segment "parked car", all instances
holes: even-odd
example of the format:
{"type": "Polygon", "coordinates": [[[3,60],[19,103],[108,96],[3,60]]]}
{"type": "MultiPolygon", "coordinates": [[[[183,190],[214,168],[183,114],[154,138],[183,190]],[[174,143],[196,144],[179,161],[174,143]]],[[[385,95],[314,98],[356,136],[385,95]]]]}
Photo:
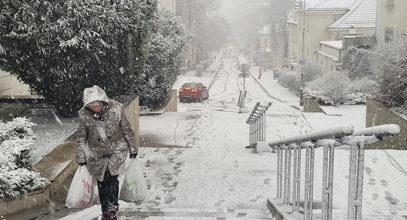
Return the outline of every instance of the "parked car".
{"type": "Polygon", "coordinates": [[[179,98],[180,102],[184,102],[188,100],[191,101],[201,101],[209,98],[208,88],[201,83],[191,82],[192,83],[187,83],[183,84],[181,88],[179,90],[179,98]]]}

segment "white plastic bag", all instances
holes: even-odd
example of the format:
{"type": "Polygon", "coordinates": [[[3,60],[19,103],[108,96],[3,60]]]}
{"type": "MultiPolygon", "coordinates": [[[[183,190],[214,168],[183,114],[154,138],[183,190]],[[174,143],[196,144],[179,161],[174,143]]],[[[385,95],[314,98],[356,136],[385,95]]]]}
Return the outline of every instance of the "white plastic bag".
{"type": "Polygon", "coordinates": [[[95,200],[97,200],[98,195],[97,188],[95,185],[96,181],[94,179],[90,174],[86,166],[79,166],[74,176],[69,189],[66,201],[67,208],[71,208],[84,207],[92,205],[95,200]]]}
{"type": "Polygon", "coordinates": [[[123,185],[120,192],[120,199],[127,202],[133,202],[139,204],[144,201],[147,197],[148,189],[147,190],[147,185],[145,181],[141,167],[137,158],[133,159],[131,159],[123,182],[123,185]]]}

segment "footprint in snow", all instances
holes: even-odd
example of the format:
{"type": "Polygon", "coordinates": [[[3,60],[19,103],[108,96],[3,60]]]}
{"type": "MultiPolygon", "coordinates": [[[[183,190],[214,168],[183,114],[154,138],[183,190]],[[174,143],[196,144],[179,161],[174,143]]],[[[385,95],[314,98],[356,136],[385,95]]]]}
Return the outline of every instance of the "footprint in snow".
{"type": "Polygon", "coordinates": [[[372,198],[373,200],[377,200],[379,198],[379,194],[378,193],[374,193],[373,195],[372,193],[372,198]]]}
{"type": "Polygon", "coordinates": [[[378,159],[377,157],[374,157],[372,160],[373,163],[377,163],[378,159]]]}
{"type": "Polygon", "coordinates": [[[372,169],[369,167],[365,167],[365,170],[366,174],[370,176],[372,172],[372,169]]]}
{"type": "Polygon", "coordinates": [[[173,196],[171,196],[167,198],[166,197],[165,202],[167,204],[169,204],[176,200],[177,199],[173,196]]]}
{"type": "Polygon", "coordinates": [[[386,200],[391,204],[393,205],[397,205],[399,202],[399,200],[397,198],[393,197],[393,196],[390,192],[386,191],[385,194],[386,194],[385,199],[386,200]]]}

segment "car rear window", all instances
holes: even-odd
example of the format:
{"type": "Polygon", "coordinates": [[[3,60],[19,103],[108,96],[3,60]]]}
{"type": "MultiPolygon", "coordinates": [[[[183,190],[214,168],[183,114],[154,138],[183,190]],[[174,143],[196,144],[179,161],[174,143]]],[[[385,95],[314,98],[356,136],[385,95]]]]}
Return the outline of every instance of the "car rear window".
{"type": "Polygon", "coordinates": [[[182,88],[198,88],[199,86],[195,83],[186,83],[182,85],[182,88]]]}

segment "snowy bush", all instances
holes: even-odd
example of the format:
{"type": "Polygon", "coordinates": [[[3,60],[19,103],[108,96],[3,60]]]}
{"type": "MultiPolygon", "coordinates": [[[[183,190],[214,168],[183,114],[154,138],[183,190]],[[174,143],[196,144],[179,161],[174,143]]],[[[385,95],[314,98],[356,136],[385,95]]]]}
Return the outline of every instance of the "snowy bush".
{"type": "Polygon", "coordinates": [[[376,55],[374,61],[374,70],[376,71],[379,88],[379,92],[378,99],[390,107],[397,107],[404,106],[404,108],[407,108],[407,35],[397,35],[393,37],[392,42],[385,43],[376,49],[376,55]]]}
{"type": "Polygon", "coordinates": [[[151,34],[148,42],[146,46],[146,51],[148,51],[145,73],[142,79],[143,80],[140,86],[140,104],[152,108],[163,102],[167,97],[175,81],[180,69],[182,60],[181,53],[186,39],[186,35],[183,27],[179,19],[170,12],[162,11],[157,14],[155,19],[156,21],[152,27],[151,34]]]}
{"type": "Polygon", "coordinates": [[[281,70],[280,73],[279,77],[278,82],[279,83],[283,86],[298,94],[300,93],[301,85],[301,78],[299,73],[297,72],[289,71],[285,70],[281,70]]]}
{"type": "Polygon", "coordinates": [[[319,78],[322,76],[322,69],[320,65],[318,63],[310,61],[307,61],[304,67],[304,82],[310,82],[319,78]]]}
{"type": "Polygon", "coordinates": [[[0,122],[0,198],[9,197],[15,197],[23,194],[29,192],[43,188],[48,184],[48,180],[39,176],[39,174],[30,170],[32,165],[31,154],[31,149],[34,142],[34,136],[31,128],[34,124],[25,118],[17,118],[7,123],[0,122]]]}
{"type": "Polygon", "coordinates": [[[364,96],[376,96],[378,93],[378,83],[374,80],[370,79],[370,76],[351,81],[348,86],[348,90],[353,93],[362,93],[366,95],[364,96]]]}
{"type": "Polygon", "coordinates": [[[372,67],[372,59],[373,55],[372,51],[366,49],[360,48],[350,47],[352,48],[349,48],[343,59],[343,64],[342,66],[345,71],[348,71],[348,75],[351,80],[354,80],[368,77],[373,78],[374,78],[374,73],[372,67]]]}
{"type": "Polygon", "coordinates": [[[346,73],[342,72],[330,72],[323,76],[323,77],[313,81],[306,84],[306,93],[311,96],[316,97],[321,97],[321,100],[326,100],[324,104],[340,104],[344,102],[346,98],[346,94],[348,93],[348,85],[350,81],[346,73]]]}
{"type": "MultiPolygon", "coordinates": [[[[82,92],[85,87],[89,87],[96,84],[103,88],[110,97],[122,95],[143,95],[148,94],[154,100],[162,100],[162,94],[167,92],[167,86],[158,87],[155,91],[147,91],[155,86],[145,85],[149,83],[155,85],[172,82],[174,68],[170,67],[172,59],[178,59],[178,44],[172,49],[174,41],[168,40],[172,37],[184,34],[178,28],[166,36],[167,32],[160,32],[158,25],[168,25],[167,29],[174,27],[172,18],[164,17],[169,21],[163,22],[157,14],[157,0],[125,0],[121,1],[101,0],[57,0],[53,1],[45,0],[28,1],[18,0],[1,0],[0,5],[0,58],[0,69],[10,72],[34,89],[56,108],[60,114],[67,116],[74,115],[82,105],[82,92]],[[157,68],[152,70],[149,66],[157,61],[157,68]],[[150,71],[161,71],[158,77],[150,71]],[[168,79],[164,72],[171,72],[168,79]],[[172,51],[163,53],[167,49],[172,51]],[[154,57],[154,62],[149,60],[154,57]]],[[[147,103],[158,105],[155,101],[147,103]]]]}
{"type": "Polygon", "coordinates": [[[346,105],[362,104],[366,103],[366,96],[374,96],[377,92],[377,82],[368,78],[363,78],[356,80],[351,81],[348,76],[346,72],[332,72],[325,75],[321,78],[306,84],[305,93],[307,95],[314,98],[318,103],[327,105],[348,104],[346,105]]]}

